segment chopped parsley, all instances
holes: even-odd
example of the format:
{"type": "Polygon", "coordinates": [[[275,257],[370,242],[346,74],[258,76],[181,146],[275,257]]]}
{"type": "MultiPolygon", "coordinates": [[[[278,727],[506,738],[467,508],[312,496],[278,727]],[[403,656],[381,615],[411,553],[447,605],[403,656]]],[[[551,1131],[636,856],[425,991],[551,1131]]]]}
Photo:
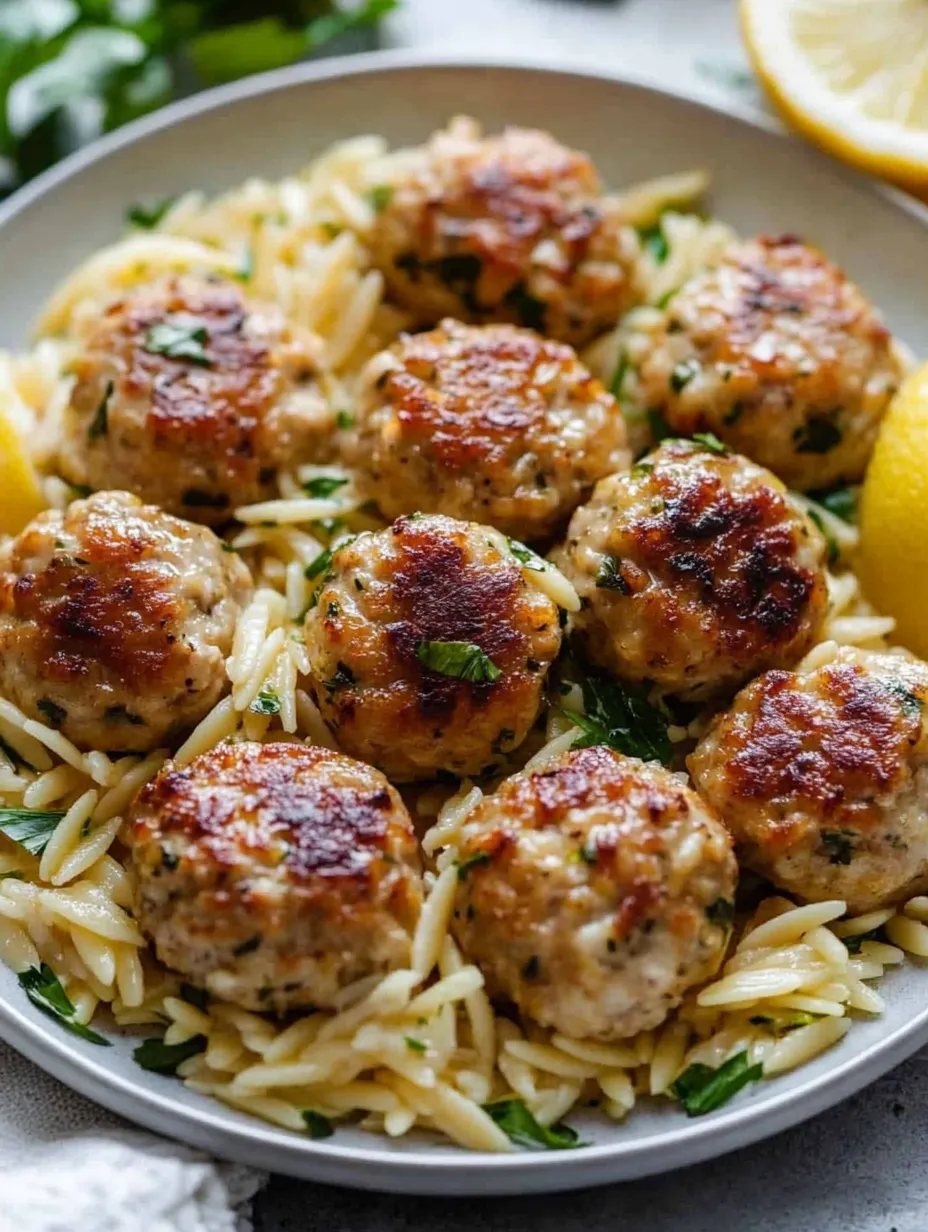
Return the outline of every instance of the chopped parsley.
{"type": "Polygon", "coordinates": [[[307,496],[312,498],[323,499],[328,497],[350,482],[347,477],[327,476],[315,476],[303,484],[303,489],[307,496]]]}
{"type": "Polygon", "coordinates": [[[738,401],[733,404],[729,411],[726,412],[722,421],[726,426],[731,426],[737,423],[743,415],[746,407],[744,402],[738,401]]]}
{"type": "Polygon", "coordinates": [[[585,1145],[579,1142],[577,1132],[565,1123],[556,1123],[548,1127],[540,1125],[522,1100],[513,1098],[500,1100],[483,1105],[484,1110],[515,1144],[532,1149],[565,1150],[585,1145]]]}
{"type": "Polygon", "coordinates": [[[422,639],[416,646],[416,657],[423,666],[439,674],[464,680],[473,683],[493,683],[501,677],[502,672],[484,652],[480,647],[472,643],[457,641],[430,641],[422,639]]]}
{"type": "Polygon", "coordinates": [[[652,408],[646,411],[647,420],[651,436],[656,443],[675,436],[675,432],[668,423],[660,408],[652,408]]]}
{"type": "Polygon", "coordinates": [[[532,571],[539,572],[545,571],[546,565],[544,560],[524,544],[508,537],[507,542],[511,555],[524,567],[532,571]]]}
{"type": "Polygon", "coordinates": [[[614,591],[627,596],[631,594],[631,588],[622,573],[621,562],[618,558],[611,556],[605,556],[596,575],[595,584],[596,588],[614,591]]]}
{"type": "Polygon", "coordinates": [[[655,223],[647,227],[638,228],[638,234],[642,247],[652,258],[657,265],[661,265],[666,261],[669,254],[669,244],[663,230],[662,219],[659,218],[655,223]]]}
{"type": "Polygon", "coordinates": [[[711,433],[695,433],[691,439],[702,446],[706,450],[719,455],[725,455],[729,452],[728,448],[718,437],[711,433]]]}
{"type": "Polygon", "coordinates": [[[145,334],[144,347],[149,353],[164,355],[169,358],[183,360],[204,367],[211,366],[212,362],[204,348],[209,336],[206,324],[201,318],[185,313],[175,313],[152,325],[145,334]]]}
{"type": "Polygon", "coordinates": [[[354,416],[350,411],[340,410],[336,416],[336,423],[339,430],[347,430],[353,427],[355,421],[354,416]]]}
{"type": "Polygon", "coordinates": [[[623,350],[621,354],[609,385],[609,391],[617,401],[621,399],[625,381],[631,368],[630,362],[627,353],[623,350]]]}
{"type": "Polygon", "coordinates": [[[643,693],[621,684],[589,676],[582,684],[585,715],[567,708],[562,712],[585,733],[584,739],[575,743],[575,749],[603,744],[630,756],[636,756],[646,761],[655,760],[669,766],[672,756],[672,748],[667,732],[667,722],[663,714],[649,702],[643,693]]]}
{"type": "Polygon", "coordinates": [[[87,431],[87,439],[91,443],[108,434],[108,405],[115,388],[113,380],[108,380],[104,393],[87,431]]]}
{"type": "Polygon", "coordinates": [[[141,229],[150,230],[157,227],[177,200],[176,196],[169,196],[148,205],[141,203],[137,203],[129,207],[126,212],[126,219],[128,223],[141,229]]]}
{"type": "Polygon", "coordinates": [[[322,682],[327,689],[331,691],[354,684],[356,679],[354,673],[350,667],[341,661],[337,661],[335,674],[330,678],[322,682]]]}
{"type": "Polygon", "coordinates": [[[13,808],[1,808],[0,813],[0,832],[34,856],[41,855],[56,827],[64,815],[63,811],[37,811],[13,808]]]}
{"type": "Polygon", "coordinates": [[[239,266],[234,275],[239,281],[250,281],[254,275],[254,264],[255,258],[253,245],[249,244],[245,247],[239,266]]]}
{"type": "Polygon", "coordinates": [[[181,999],[204,1012],[207,1008],[209,1003],[209,995],[207,991],[184,982],[180,986],[179,990],[181,999]]]}
{"type": "Polygon", "coordinates": [[[650,476],[654,470],[654,463],[643,461],[635,464],[631,469],[630,474],[633,479],[640,479],[650,476]]]}
{"type": "Polygon", "coordinates": [[[763,1077],[763,1068],[761,1064],[749,1065],[747,1051],[741,1051],[716,1069],[701,1063],[693,1063],[672,1084],[670,1091],[683,1106],[689,1116],[700,1116],[715,1110],[722,1106],[747,1085],[763,1077]]]}
{"type": "Polygon", "coordinates": [[[145,1040],[133,1051],[133,1058],[140,1067],[148,1071],[172,1077],[181,1063],[205,1050],[207,1045],[207,1038],[202,1035],[197,1035],[178,1044],[166,1044],[163,1039],[151,1038],[145,1040]]]}
{"type": "Polygon", "coordinates": [[[331,1121],[325,1115],[313,1110],[304,1110],[301,1114],[305,1124],[310,1138],[318,1140],[332,1137],[335,1131],[331,1121]]]}
{"type": "Polygon", "coordinates": [[[425,1042],[409,1035],[404,1037],[407,1048],[411,1051],[418,1054],[423,1054],[427,1052],[427,1046],[425,1042]]]}
{"type": "Polygon", "coordinates": [[[793,440],[797,453],[826,454],[842,441],[842,432],[832,418],[821,417],[811,419],[793,432],[793,440]]]}
{"type": "Polygon", "coordinates": [[[679,393],[698,375],[700,368],[698,361],[690,359],[676,364],[671,373],[670,380],[670,386],[675,393],[679,393]]]}
{"type": "Polygon", "coordinates": [[[822,491],[810,492],[809,497],[833,515],[850,524],[856,523],[858,498],[859,490],[844,486],[822,491]]]}
{"type": "Polygon", "coordinates": [[[490,853],[479,851],[466,857],[458,862],[458,881],[464,881],[471,869],[477,866],[489,863],[491,859],[490,853]]]}
{"type": "Polygon", "coordinates": [[[274,689],[262,689],[248,707],[250,712],[261,715],[276,715],[280,713],[281,705],[278,695],[274,689]]]}
{"type": "Polygon", "coordinates": [[[840,830],[826,830],[821,832],[821,847],[829,857],[829,863],[836,865],[850,865],[854,855],[857,835],[854,831],[840,830]]]}
{"type": "Polygon", "coordinates": [[[88,1027],[75,1020],[76,1010],[56,975],[47,964],[43,963],[39,968],[31,967],[18,974],[18,981],[30,1002],[38,1009],[53,1019],[70,1032],[87,1041],[98,1045],[109,1046],[111,1042],[88,1027]]]}
{"type": "Polygon", "coordinates": [[[878,941],[882,940],[881,929],[877,928],[864,933],[841,938],[850,955],[859,955],[863,944],[868,941],[878,941]]]}
{"type": "Polygon", "coordinates": [[[826,544],[827,556],[827,562],[829,566],[834,565],[840,557],[840,548],[838,542],[828,529],[825,521],[818,510],[814,508],[807,508],[808,515],[820,532],[826,544]]]}
{"type": "Polygon", "coordinates": [[[37,706],[38,710],[45,718],[50,726],[58,730],[67,719],[67,712],[64,708],[47,698],[43,698],[38,701],[37,706]]]}
{"type": "Polygon", "coordinates": [[[313,559],[304,569],[304,577],[308,580],[312,580],[319,576],[328,570],[331,564],[334,548],[326,548],[313,559]]]}
{"type": "Polygon", "coordinates": [[[735,904],[730,900],[719,897],[706,908],[706,917],[712,923],[726,929],[730,929],[733,925],[735,914],[735,904]]]}
{"type": "Polygon", "coordinates": [[[883,682],[889,691],[900,704],[904,713],[909,717],[918,717],[921,713],[923,704],[921,699],[898,680],[887,680],[883,682]]]}
{"type": "Polygon", "coordinates": [[[369,194],[369,199],[374,212],[378,214],[384,211],[387,207],[392,199],[394,193],[394,189],[391,185],[383,184],[371,188],[369,194]]]}

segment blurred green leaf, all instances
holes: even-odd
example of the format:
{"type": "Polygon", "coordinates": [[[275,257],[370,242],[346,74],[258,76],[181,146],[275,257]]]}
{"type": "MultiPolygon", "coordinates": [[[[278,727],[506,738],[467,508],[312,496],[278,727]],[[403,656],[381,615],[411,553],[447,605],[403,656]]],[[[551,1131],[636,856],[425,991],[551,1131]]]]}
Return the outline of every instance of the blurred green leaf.
{"type": "Polygon", "coordinates": [[[332,40],[359,29],[375,24],[398,7],[399,0],[366,0],[359,6],[348,10],[337,5],[331,13],[325,14],[311,21],[305,30],[306,44],[309,49],[315,50],[332,40]]]}
{"type": "Polygon", "coordinates": [[[189,43],[187,53],[200,81],[207,86],[225,83],[255,73],[281,67],[298,59],[305,49],[304,35],[299,29],[287,29],[279,18],[267,17],[262,19],[200,34],[189,43]]]}

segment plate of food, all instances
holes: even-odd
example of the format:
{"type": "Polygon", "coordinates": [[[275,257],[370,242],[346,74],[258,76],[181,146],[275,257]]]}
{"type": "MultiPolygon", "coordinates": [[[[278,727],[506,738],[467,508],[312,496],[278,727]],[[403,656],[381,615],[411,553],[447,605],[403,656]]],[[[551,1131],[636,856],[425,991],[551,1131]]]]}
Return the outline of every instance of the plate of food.
{"type": "Polygon", "coordinates": [[[166,109],[44,175],[0,211],[5,296],[0,308],[0,530],[0,1035],[64,1082],[137,1122],[222,1155],[311,1179],[409,1192],[499,1193],[576,1187],[671,1169],[775,1133],[855,1091],[928,1040],[928,802],[925,789],[927,671],[858,580],[857,495],[883,421],[927,339],[920,270],[928,245],[922,208],[851,177],[764,124],[607,74],[377,57],[290,69],[166,109]]]}

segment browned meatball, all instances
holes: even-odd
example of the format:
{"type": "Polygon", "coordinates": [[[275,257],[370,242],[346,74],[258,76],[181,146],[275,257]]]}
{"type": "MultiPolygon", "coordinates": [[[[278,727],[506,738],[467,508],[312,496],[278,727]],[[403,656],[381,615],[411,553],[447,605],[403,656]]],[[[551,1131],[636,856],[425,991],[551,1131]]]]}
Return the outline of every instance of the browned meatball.
{"type": "Polygon", "coordinates": [[[728,834],[697,795],[666,770],[596,747],[567,753],[541,769],[514,775],[467,817],[459,850],[459,884],[452,928],[467,958],[481,968],[491,994],[504,996],[539,1023],[578,1038],[618,1039],[661,1024],[689,988],[712,976],[723,958],[731,924],[737,872],[728,834]]]}
{"type": "Polygon", "coordinates": [[[141,751],[154,749],[192,729],[221,697],[227,687],[224,660],[230,654],[238,615],[252,592],[249,571],[236,554],[226,553],[211,530],[177,519],[123,492],[101,492],[66,509],[42,513],[0,552],[0,691],[31,717],[55,727],[82,749],[141,751]]]}
{"type": "Polygon", "coordinates": [[[557,607],[526,580],[521,569],[486,528],[438,516],[405,517],[383,532],[363,534],[334,553],[329,572],[306,619],[305,636],[312,672],[312,692],[325,720],[344,750],[376,765],[396,781],[430,778],[442,771],[464,776],[495,765],[522,742],[540,712],[545,675],[562,642],[557,607]]]}
{"type": "Polygon", "coordinates": [[[74,366],[77,379],[66,415],[58,468],[69,482],[94,488],[123,487],[175,514],[212,525],[227,521],[235,507],[275,496],[278,467],[329,458],[335,417],[311,379],[316,358],[313,340],[287,326],[278,307],[250,303],[236,285],[225,280],[171,277],[141,287],[106,309],[74,366]]]}
{"type": "Polygon", "coordinates": [[[804,491],[862,478],[882,418],[902,376],[890,335],[860,290],[818,252],[791,237],[761,238],[735,244],[717,268],[692,278],[668,303],[665,323],[639,373],[644,405],[663,414],[670,426],[684,434],[710,430],[735,449],[771,469],[790,486],[804,491]]]}
{"type": "Polygon", "coordinates": [[[137,919],[164,963],[217,995],[249,1008],[280,1013],[303,1006],[331,1007],[339,991],[358,980],[407,966],[422,897],[416,841],[410,819],[397,793],[377,771],[329,750],[288,743],[224,743],[180,769],[169,764],[139,795],[131,811],[133,861],[138,877],[137,919]]]}
{"type": "Polygon", "coordinates": [[[851,912],[865,912],[928,890],[928,738],[923,720],[928,699],[928,665],[907,657],[847,649],[821,667],[796,674],[774,670],[754,681],[738,695],[730,711],[720,716],[689,759],[689,767],[699,791],[719,812],[736,841],[740,861],[791,894],[810,901],[845,899],[851,912]]]}
{"type": "Polygon", "coordinates": [[[515,128],[485,138],[473,122],[461,121],[433,135],[426,146],[402,162],[383,187],[386,204],[377,217],[370,243],[373,261],[385,274],[389,294],[412,312],[419,326],[431,326],[447,315],[470,321],[506,321],[534,328],[547,335],[580,345],[612,326],[634,300],[633,269],[637,251],[635,232],[624,223],[617,202],[601,196],[600,180],[588,157],[563,146],[546,132],[515,128]]]}
{"type": "Polygon", "coordinates": [[[695,442],[666,442],[627,473],[600,482],[590,503],[577,510],[556,561],[580,594],[582,608],[571,620],[590,660],[630,682],[653,682],[664,692],[695,700],[733,689],[757,671],[796,662],[816,639],[827,607],[826,546],[820,533],[773,475],[736,454],[720,454],[695,442]]]}
{"type": "Polygon", "coordinates": [[[628,465],[624,423],[614,399],[580,363],[570,347],[508,325],[471,327],[446,319],[438,330],[416,335],[403,335],[392,350],[372,360],[359,404],[360,429],[347,457],[361,467],[365,489],[389,519],[415,511],[437,512],[491,524],[520,539],[531,541],[546,537],[562,524],[599,478],[628,465]]]}

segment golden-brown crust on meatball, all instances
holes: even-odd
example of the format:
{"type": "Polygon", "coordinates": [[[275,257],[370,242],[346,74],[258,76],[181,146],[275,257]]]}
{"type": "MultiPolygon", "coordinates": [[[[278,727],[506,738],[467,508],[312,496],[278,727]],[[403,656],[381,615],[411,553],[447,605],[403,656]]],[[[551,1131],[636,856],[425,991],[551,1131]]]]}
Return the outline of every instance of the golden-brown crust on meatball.
{"type": "Polygon", "coordinates": [[[623,420],[614,398],[579,362],[571,347],[509,325],[468,326],[446,319],[436,331],[402,337],[390,351],[372,361],[359,409],[360,429],[349,456],[360,465],[367,490],[387,518],[421,510],[486,522],[520,539],[535,541],[551,535],[566,519],[599,478],[629,465],[623,420]]]}
{"type": "Polygon", "coordinates": [[[313,341],[292,331],[276,307],[250,304],[239,287],[227,281],[173,277],[143,286],[107,308],[74,365],[76,381],[66,416],[60,458],[61,473],[71,482],[96,488],[121,485],[174,513],[212,525],[227,521],[235,506],[274,496],[277,468],[296,461],[321,460],[328,452],[334,417],[315,387],[307,384],[317,361],[313,341]],[[154,337],[151,331],[175,326],[181,331],[180,354],[166,354],[170,336],[154,337]]]}
{"type": "Polygon", "coordinates": [[[218,993],[251,1008],[282,1011],[306,1005],[328,1006],[341,987],[406,964],[422,898],[417,849],[411,821],[397,793],[378,772],[330,750],[293,743],[245,744],[224,743],[183,767],[168,765],[140,793],[132,809],[132,855],[139,878],[138,917],[163,962],[218,993]]]}
{"type": "Polygon", "coordinates": [[[666,442],[627,473],[600,482],[590,503],[576,512],[557,562],[578,590],[583,608],[571,620],[591,660],[631,682],[653,681],[663,690],[696,699],[737,686],[753,673],[797,661],[816,638],[827,608],[826,549],[822,536],[774,476],[735,454],[720,455],[687,441],[666,442]]]}
{"type": "Polygon", "coordinates": [[[561,145],[545,132],[516,128],[483,139],[475,126],[460,122],[434,135],[412,164],[405,163],[389,185],[390,197],[376,221],[370,241],[373,261],[385,274],[389,293],[414,314],[418,325],[432,326],[445,315],[471,321],[509,321],[579,345],[612,326],[634,300],[633,270],[637,249],[634,232],[625,223],[616,202],[602,198],[599,178],[588,157],[561,145]]]}
{"type": "Polygon", "coordinates": [[[221,542],[206,528],[176,519],[124,493],[105,492],[72,504],[64,513],[49,511],[38,516],[0,555],[0,691],[32,717],[56,727],[81,748],[141,751],[151,749],[192,728],[221,697],[227,686],[223,660],[231,651],[236,619],[252,588],[249,572],[237,555],[223,552],[221,542]]]}
{"type": "Polygon", "coordinates": [[[727,833],[694,793],[666,770],[596,747],[567,753],[543,768],[514,775],[467,816],[459,849],[459,888],[451,927],[466,956],[481,968],[491,994],[507,997],[535,1021],[574,1037],[621,1038],[660,1024],[690,986],[712,976],[723,956],[728,936],[737,871],[727,833]]]}
{"type": "Polygon", "coordinates": [[[861,479],[882,418],[902,375],[889,333],[859,289],[817,251],[790,236],[743,241],[734,245],[716,269],[696,276],[668,303],[665,322],[640,370],[643,401],[683,434],[710,430],[736,450],[770,468],[794,489],[809,490],[861,479]]]}
{"type": "Polygon", "coordinates": [[[440,771],[472,775],[499,762],[524,739],[539,713],[546,671],[559,651],[561,636],[556,606],[526,581],[517,563],[502,551],[491,530],[439,516],[403,517],[387,530],[363,535],[334,553],[331,571],[306,619],[305,636],[312,672],[312,691],[323,717],[343,748],[379,767],[395,781],[428,778],[440,771]],[[466,643],[479,647],[501,674],[495,680],[472,681],[434,671],[420,660],[416,650],[425,642],[466,643]]]}
{"type": "Polygon", "coordinates": [[[928,740],[921,715],[928,700],[928,667],[906,657],[845,650],[829,663],[807,673],[768,672],[742,690],[729,711],[719,717],[688,761],[697,788],[719,811],[734,836],[741,861],[787,891],[807,900],[844,898],[852,911],[865,911],[903,898],[928,885],[928,740]]]}

